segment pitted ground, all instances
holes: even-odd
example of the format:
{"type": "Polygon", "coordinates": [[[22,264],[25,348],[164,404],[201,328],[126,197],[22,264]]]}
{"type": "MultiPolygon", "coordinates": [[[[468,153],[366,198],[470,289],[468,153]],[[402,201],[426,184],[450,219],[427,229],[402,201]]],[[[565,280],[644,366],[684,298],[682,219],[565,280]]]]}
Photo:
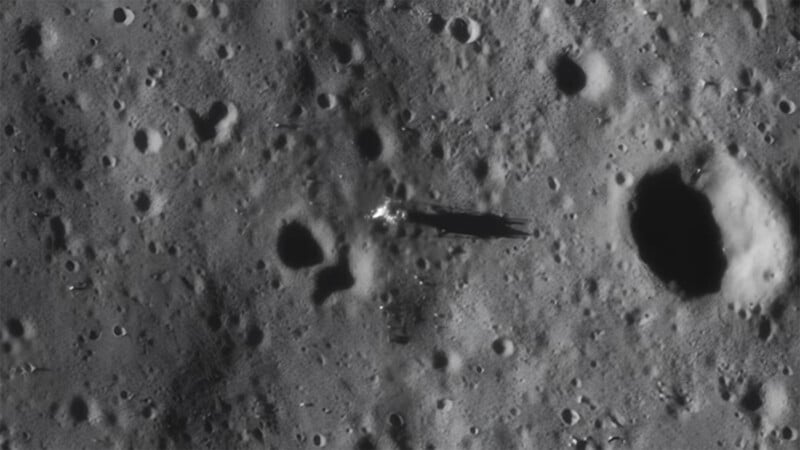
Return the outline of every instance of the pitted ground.
{"type": "MultiPolygon", "coordinates": [[[[440,1],[90,2],[0,0],[2,71],[0,78],[0,321],[0,439],[7,448],[475,448],[793,448],[799,428],[797,232],[800,226],[797,92],[800,85],[800,5],[795,1],[440,1]],[[642,258],[630,226],[640,180],[667,167],[677,167],[679,198],[702,198],[697,216],[682,216],[679,200],[670,219],[683,226],[709,213],[719,230],[726,271],[698,296],[642,258]],[[529,238],[475,240],[401,222],[393,224],[369,218],[389,198],[400,204],[434,205],[527,218],[529,238]]],[[[690,249],[669,261],[677,266],[696,262],[690,249]]]]}

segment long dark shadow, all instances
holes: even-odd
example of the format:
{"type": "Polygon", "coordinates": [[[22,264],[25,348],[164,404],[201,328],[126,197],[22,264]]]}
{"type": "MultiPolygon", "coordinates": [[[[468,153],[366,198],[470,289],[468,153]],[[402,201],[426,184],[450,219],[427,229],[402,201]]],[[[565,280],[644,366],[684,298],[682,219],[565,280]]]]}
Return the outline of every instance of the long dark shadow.
{"type": "Polygon", "coordinates": [[[509,218],[489,213],[475,213],[450,211],[440,208],[433,212],[426,212],[415,209],[409,209],[405,211],[405,218],[408,222],[435,228],[446,234],[456,234],[476,237],[482,239],[507,238],[518,238],[530,235],[525,231],[515,228],[526,224],[525,220],[509,218]]]}

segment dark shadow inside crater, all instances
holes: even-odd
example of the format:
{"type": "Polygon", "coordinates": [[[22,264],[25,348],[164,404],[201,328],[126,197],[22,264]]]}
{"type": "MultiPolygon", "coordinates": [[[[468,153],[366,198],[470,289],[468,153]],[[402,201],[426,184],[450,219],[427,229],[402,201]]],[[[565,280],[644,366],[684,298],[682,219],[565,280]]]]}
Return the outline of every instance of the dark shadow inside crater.
{"type": "Polygon", "coordinates": [[[712,214],[712,205],[705,195],[684,183],[679,167],[674,165],[645,175],[638,184],[631,205],[630,228],[641,259],[657,277],[666,283],[675,286],[688,298],[692,298],[718,292],[727,266],[727,260],[723,252],[721,232],[712,214]]]}

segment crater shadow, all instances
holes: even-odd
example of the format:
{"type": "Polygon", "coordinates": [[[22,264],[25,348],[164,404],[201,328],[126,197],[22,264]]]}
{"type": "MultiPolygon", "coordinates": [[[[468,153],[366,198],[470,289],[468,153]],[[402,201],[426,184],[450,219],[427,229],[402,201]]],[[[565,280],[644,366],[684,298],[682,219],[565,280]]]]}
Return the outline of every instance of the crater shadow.
{"type": "Polygon", "coordinates": [[[637,185],[634,196],[630,204],[630,227],[640,258],[658,278],[667,284],[675,287],[688,299],[718,292],[728,264],[723,249],[720,229],[712,214],[712,205],[705,195],[684,183],[678,166],[672,165],[660,170],[646,174],[637,185]]]}

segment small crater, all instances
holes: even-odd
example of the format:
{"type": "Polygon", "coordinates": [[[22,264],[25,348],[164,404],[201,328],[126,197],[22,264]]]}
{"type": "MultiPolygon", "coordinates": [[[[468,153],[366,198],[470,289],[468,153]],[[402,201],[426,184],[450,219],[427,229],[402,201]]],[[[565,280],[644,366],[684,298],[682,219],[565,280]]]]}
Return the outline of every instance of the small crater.
{"type": "Polygon", "coordinates": [[[113,10],[112,17],[115,23],[127,26],[133,23],[135,16],[133,12],[129,8],[123,7],[118,7],[113,10]]]}
{"type": "Polygon", "coordinates": [[[630,188],[633,184],[634,180],[632,175],[623,171],[619,171],[615,176],[615,181],[617,185],[623,188],[630,188]]]}
{"type": "Polygon", "coordinates": [[[796,111],[796,107],[795,103],[790,100],[786,99],[781,99],[778,103],[778,107],[781,112],[788,115],[792,114],[796,111]]]}
{"type": "Polygon", "coordinates": [[[309,229],[305,226],[296,221],[292,221],[281,228],[278,235],[277,248],[278,255],[282,263],[293,270],[297,270],[317,265],[323,262],[324,256],[321,248],[317,241],[309,229]]]}
{"type": "Polygon", "coordinates": [[[633,326],[639,324],[641,320],[641,311],[637,308],[629,311],[624,314],[624,319],[627,326],[633,326]]]}
{"type": "Polygon", "coordinates": [[[230,128],[238,115],[235,108],[221,101],[214,101],[211,105],[207,113],[201,116],[196,112],[192,110],[189,111],[193,124],[195,132],[201,142],[211,141],[230,134],[230,128]],[[224,122],[228,125],[223,126],[224,122]]]}
{"type": "Polygon", "coordinates": [[[723,276],[727,268],[727,261],[722,249],[721,232],[712,214],[712,207],[707,197],[684,183],[677,165],[645,175],[637,185],[634,199],[631,204],[630,228],[641,259],[657,277],[668,284],[674,284],[688,298],[714,293],[720,290],[723,276]]]}
{"type": "Polygon", "coordinates": [[[373,127],[365,127],[358,132],[355,139],[356,146],[361,157],[369,161],[375,161],[380,157],[383,151],[383,142],[379,134],[373,127]]]}
{"type": "Polygon", "coordinates": [[[758,329],[758,336],[760,340],[765,341],[769,339],[772,334],[772,324],[771,320],[767,317],[761,317],[759,322],[758,329]]]}
{"type": "Polygon", "coordinates": [[[156,130],[148,128],[140,128],[135,131],[133,137],[133,143],[135,148],[141,153],[157,153],[161,148],[163,144],[163,140],[160,134],[156,130]]]}
{"type": "Polygon", "coordinates": [[[327,443],[327,440],[325,436],[321,434],[315,434],[312,438],[312,443],[317,447],[325,447],[327,443]]]}
{"type": "Polygon", "coordinates": [[[736,143],[732,141],[727,147],[728,153],[733,157],[737,159],[741,159],[741,158],[745,157],[747,152],[736,143]]]}
{"type": "Polygon", "coordinates": [[[142,129],[135,131],[133,141],[135,146],[139,151],[143,153],[147,150],[148,146],[148,139],[146,131],[142,129]]]}
{"type": "Polygon", "coordinates": [[[33,23],[26,26],[21,32],[19,40],[21,46],[26,51],[33,54],[38,53],[42,46],[43,41],[41,25],[37,23],[33,23]]]}
{"type": "Polygon", "coordinates": [[[147,420],[151,420],[155,419],[157,415],[157,411],[154,405],[146,405],[141,411],[141,416],[147,420]]]}
{"type": "Polygon", "coordinates": [[[740,406],[746,410],[752,412],[759,410],[763,406],[764,402],[762,390],[762,386],[758,383],[754,383],[749,385],[740,401],[740,406]]]}
{"type": "Polygon", "coordinates": [[[89,416],[89,410],[88,406],[86,402],[83,398],[79,396],[74,396],[70,403],[68,412],[70,417],[76,425],[77,424],[87,421],[89,416]]]}
{"type": "Polygon", "coordinates": [[[66,237],[67,233],[65,224],[60,217],[56,216],[51,218],[49,222],[50,230],[52,234],[52,239],[51,243],[54,250],[66,250],[67,244],[66,237]]]}
{"type": "Polygon", "coordinates": [[[439,34],[443,31],[446,25],[446,21],[441,15],[437,14],[432,14],[429,19],[428,24],[428,29],[434,33],[439,34]]]}
{"type": "Polygon", "coordinates": [[[765,20],[764,15],[762,11],[758,6],[754,0],[744,0],[744,7],[750,15],[753,27],[757,29],[762,29],[765,25],[765,20]]]}
{"type": "Polygon", "coordinates": [[[432,356],[432,367],[437,370],[444,371],[446,370],[449,364],[449,359],[447,355],[444,351],[440,350],[435,350],[432,356]]]}
{"type": "Polygon", "coordinates": [[[199,137],[203,140],[211,140],[216,136],[215,125],[227,116],[228,112],[227,106],[222,102],[216,100],[211,106],[204,119],[204,122],[200,128],[196,130],[199,137]]]}
{"type": "Polygon", "coordinates": [[[475,21],[469,18],[454,18],[449,23],[447,27],[449,33],[457,42],[464,44],[475,42],[480,37],[481,31],[480,25],[475,21]]]}
{"type": "Polygon", "coordinates": [[[547,183],[549,188],[553,191],[556,192],[560,190],[561,185],[559,181],[556,177],[550,176],[547,179],[547,183]]]}
{"type": "Polygon", "coordinates": [[[557,87],[560,91],[569,96],[576,95],[586,87],[587,83],[587,75],[583,68],[569,57],[565,54],[558,57],[553,70],[553,74],[555,78],[557,87]]]}
{"type": "Polygon", "coordinates": [[[300,96],[312,93],[315,89],[317,83],[316,76],[308,59],[303,55],[296,55],[293,60],[294,64],[293,74],[291,80],[291,88],[300,96]]]}
{"type": "Polygon", "coordinates": [[[339,63],[345,65],[351,62],[353,58],[353,52],[352,47],[348,44],[333,38],[330,42],[330,48],[339,63]]]}
{"type": "Polygon", "coordinates": [[[350,288],[356,283],[349,266],[349,260],[347,256],[347,249],[343,249],[336,265],[322,269],[317,275],[315,279],[315,288],[311,298],[316,305],[324,304],[325,300],[336,292],[346,290],[350,288]]]}
{"type": "Polygon", "coordinates": [[[576,424],[580,420],[580,416],[577,412],[568,408],[566,408],[561,411],[560,415],[561,419],[565,424],[570,426],[576,424]]]}
{"type": "Polygon", "coordinates": [[[149,195],[146,191],[140,191],[135,193],[132,198],[133,204],[137,211],[141,213],[146,213],[150,208],[152,204],[151,199],[149,195]]]}
{"type": "Polygon", "coordinates": [[[6,321],[6,328],[8,332],[11,336],[15,338],[19,338],[23,336],[25,331],[24,326],[20,320],[15,318],[13,318],[6,321]]]}
{"type": "Polygon", "coordinates": [[[409,431],[406,427],[406,423],[404,417],[398,413],[391,413],[388,419],[389,429],[388,429],[391,440],[396,444],[396,448],[401,449],[411,449],[409,431]]]}
{"type": "Polygon", "coordinates": [[[726,402],[730,400],[732,395],[728,381],[723,377],[719,377],[718,382],[718,391],[722,400],[726,402]]]}
{"type": "Polygon", "coordinates": [[[477,180],[477,181],[482,182],[486,179],[489,173],[489,165],[488,161],[484,158],[479,158],[476,162],[473,168],[473,174],[477,180]]]}
{"type": "Polygon", "coordinates": [[[405,425],[405,420],[401,414],[397,413],[393,413],[391,414],[390,414],[388,419],[389,425],[393,428],[399,429],[404,427],[405,425]]]}
{"type": "Polygon", "coordinates": [[[669,29],[662,26],[658,26],[660,27],[657,27],[655,32],[659,39],[669,44],[669,43],[673,43],[673,38],[671,33],[669,29]]]}
{"type": "Polygon", "coordinates": [[[219,59],[225,60],[233,58],[233,49],[230,45],[224,44],[220,44],[217,48],[216,52],[219,59]]]}
{"type": "Polygon", "coordinates": [[[458,41],[462,43],[466,43],[469,39],[470,36],[469,31],[469,26],[467,22],[463,19],[459,18],[454,18],[450,23],[448,30],[451,36],[458,41]]]}
{"type": "Polygon", "coordinates": [[[492,350],[498,355],[505,357],[509,357],[513,355],[514,351],[514,344],[510,339],[506,338],[496,338],[492,343],[492,350]]]}
{"type": "Polygon", "coordinates": [[[324,93],[319,95],[318,95],[316,100],[319,107],[326,110],[331,109],[336,105],[336,97],[333,95],[324,93]]]}
{"type": "Polygon", "coordinates": [[[215,18],[222,19],[227,18],[230,14],[230,9],[228,5],[222,2],[218,1],[214,1],[211,6],[211,12],[215,18]]]}
{"type": "Polygon", "coordinates": [[[78,271],[80,267],[79,264],[72,260],[67,260],[64,265],[65,269],[70,272],[74,272],[73,273],[78,271]]]}
{"type": "Polygon", "coordinates": [[[261,328],[256,325],[251,325],[248,329],[246,335],[245,342],[247,346],[252,347],[257,347],[263,342],[264,338],[264,333],[261,328]]]}
{"type": "Polygon", "coordinates": [[[200,14],[199,10],[195,4],[189,3],[191,4],[186,5],[186,13],[189,18],[194,19],[198,18],[200,14]]]}

